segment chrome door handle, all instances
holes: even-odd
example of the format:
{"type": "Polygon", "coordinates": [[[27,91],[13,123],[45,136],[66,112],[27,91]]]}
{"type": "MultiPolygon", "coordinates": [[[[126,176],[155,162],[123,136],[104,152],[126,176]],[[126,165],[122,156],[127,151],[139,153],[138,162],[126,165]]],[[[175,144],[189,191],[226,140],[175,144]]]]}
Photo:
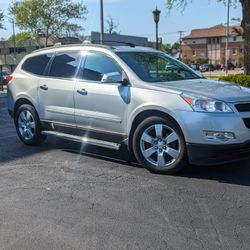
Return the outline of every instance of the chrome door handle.
{"type": "Polygon", "coordinates": [[[40,89],[44,90],[48,90],[48,86],[47,85],[43,85],[39,87],[41,88],[40,89]]]}
{"type": "Polygon", "coordinates": [[[82,95],[87,95],[89,93],[84,89],[80,89],[82,90],[77,90],[77,94],[78,93],[82,95]]]}

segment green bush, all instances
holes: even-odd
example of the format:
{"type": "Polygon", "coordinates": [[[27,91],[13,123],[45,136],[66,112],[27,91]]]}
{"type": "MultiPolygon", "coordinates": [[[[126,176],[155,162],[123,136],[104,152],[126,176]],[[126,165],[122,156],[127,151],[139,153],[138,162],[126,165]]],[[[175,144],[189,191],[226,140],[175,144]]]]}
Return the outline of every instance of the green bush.
{"type": "Polygon", "coordinates": [[[219,80],[225,81],[233,83],[239,84],[243,86],[250,87],[250,75],[247,75],[237,74],[235,75],[223,76],[219,77],[219,80]]]}

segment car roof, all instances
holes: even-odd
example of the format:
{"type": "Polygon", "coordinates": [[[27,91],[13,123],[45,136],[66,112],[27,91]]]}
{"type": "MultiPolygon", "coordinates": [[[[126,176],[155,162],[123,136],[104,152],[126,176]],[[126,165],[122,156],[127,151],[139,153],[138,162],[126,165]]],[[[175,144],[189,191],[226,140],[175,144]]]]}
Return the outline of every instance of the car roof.
{"type": "Polygon", "coordinates": [[[156,51],[155,49],[147,47],[135,46],[111,46],[96,44],[88,43],[90,44],[76,44],[64,45],[56,44],[53,46],[40,49],[33,51],[32,53],[44,52],[48,51],[49,52],[54,50],[61,49],[66,48],[64,49],[75,48],[80,48],[78,49],[85,48],[101,48],[106,49],[110,51],[117,52],[151,52],[156,51]]]}

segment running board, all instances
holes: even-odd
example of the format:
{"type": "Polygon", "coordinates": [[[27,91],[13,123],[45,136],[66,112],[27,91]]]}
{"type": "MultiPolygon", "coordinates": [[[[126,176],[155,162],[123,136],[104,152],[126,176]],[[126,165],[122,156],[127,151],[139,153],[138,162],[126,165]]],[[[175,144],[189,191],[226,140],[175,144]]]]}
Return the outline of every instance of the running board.
{"type": "Polygon", "coordinates": [[[81,143],[97,146],[111,149],[118,150],[119,150],[121,145],[117,143],[109,142],[95,139],[73,135],[59,132],[51,131],[42,131],[42,134],[45,135],[54,136],[59,138],[64,139],[81,143]]]}

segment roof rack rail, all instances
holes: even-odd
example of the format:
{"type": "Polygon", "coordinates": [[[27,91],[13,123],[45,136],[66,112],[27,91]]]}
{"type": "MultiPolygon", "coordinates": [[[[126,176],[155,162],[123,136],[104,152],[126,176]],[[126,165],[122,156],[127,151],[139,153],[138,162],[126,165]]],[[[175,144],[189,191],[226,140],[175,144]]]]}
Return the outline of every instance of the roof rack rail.
{"type": "MultiPolygon", "coordinates": [[[[111,42],[116,43],[123,44],[133,48],[137,45],[134,44],[129,42],[125,42],[113,40],[105,40],[102,42],[107,43],[113,43],[111,42]]],[[[92,43],[96,44],[94,43],[99,43],[102,41],[100,40],[93,40],[92,43]]]]}
{"type": "Polygon", "coordinates": [[[60,42],[58,42],[53,45],[55,46],[53,47],[62,46],[62,43],[60,42]]]}
{"type": "Polygon", "coordinates": [[[84,40],[82,43],[82,44],[87,45],[91,44],[91,41],[89,40],[84,40]]]}

